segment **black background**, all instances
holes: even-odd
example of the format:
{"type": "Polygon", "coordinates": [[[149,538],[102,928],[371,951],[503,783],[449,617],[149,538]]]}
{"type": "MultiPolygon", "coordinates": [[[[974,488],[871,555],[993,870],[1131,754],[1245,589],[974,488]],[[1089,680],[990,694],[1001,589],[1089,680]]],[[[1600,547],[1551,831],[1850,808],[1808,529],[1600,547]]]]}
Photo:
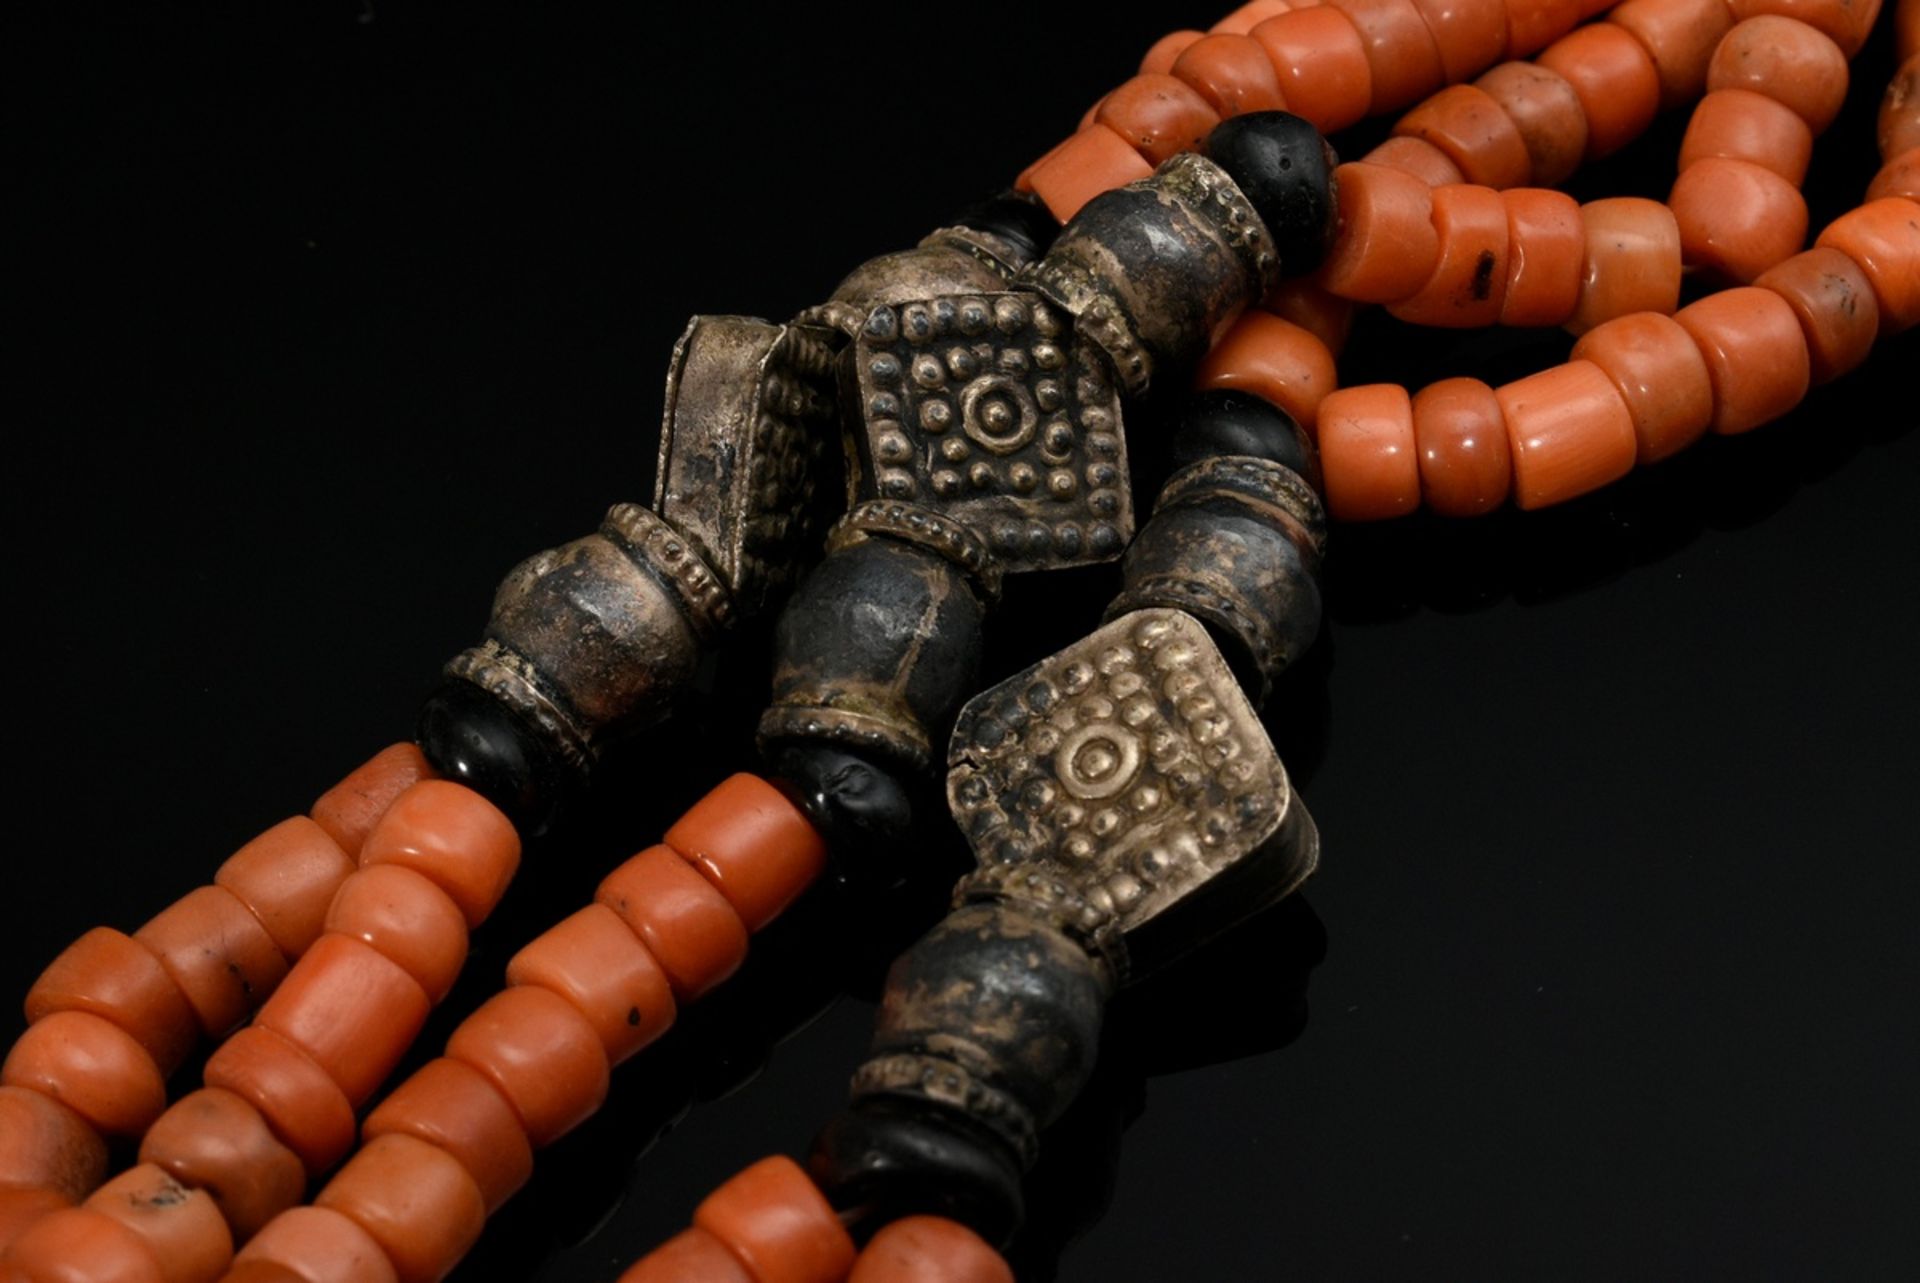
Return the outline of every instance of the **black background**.
{"type": "MultiPolygon", "coordinates": [[[[1163,31],[1214,13],[974,1],[962,6],[240,6],[164,15],[148,5],[15,32],[5,205],[12,211],[6,503],[9,738],[0,973],[18,995],[65,942],[97,922],[131,929],[382,744],[402,736],[440,661],[478,636],[493,583],[520,556],[586,532],[609,502],[648,496],[665,354],[690,312],[790,315],[865,256],[909,242],[1036,156],[1163,31]]],[[[1037,1175],[1022,1280],[1909,1278],[1920,1268],[1915,799],[1920,451],[1909,335],[1781,424],[1691,453],[1560,513],[1338,531],[1326,636],[1271,707],[1271,725],[1324,833],[1327,859],[1306,898],[1198,958],[1116,1019],[1109,1065],[1037,1175]],[[1291,991],[1323,924],[1304,1032],[1291,991]]],[[[857,1061],[880,961],[925,922],[954,856],[927,847],[929,893],[877,908],[815,897],[769,938],[733,989],[617,1076],[609,1110],[549,1154],[459,1277],[599,1281],[682,1224],[705,1189],[765,1152],[801,1152],[857,1061]]],[[[495,985],[506,957],[721,775],[744,764],[764,656],[751,639],[721,665],[716,689],[615,763],[596,809],[537,849],[423,1046],[495,985]]],[[[1564,335],[1426,337],[1369,321],[1349,352],[1348,379],[1507,378],[1564,356],[1564,335]]],[[[1018,588],[996,622],[991,665],[1003,673],[1084,630],[1113,584],[1102,571],[1018,588]]],[[[1816,226],[1854,202],[1871,172],[1872,107],[1892,68],[1886,22],[1807,181],[1816,226]]],[[[1576,194],[1665,194],[1683,118],[1665,118],[1648,139],[1583,178],[1576,194]]]]}

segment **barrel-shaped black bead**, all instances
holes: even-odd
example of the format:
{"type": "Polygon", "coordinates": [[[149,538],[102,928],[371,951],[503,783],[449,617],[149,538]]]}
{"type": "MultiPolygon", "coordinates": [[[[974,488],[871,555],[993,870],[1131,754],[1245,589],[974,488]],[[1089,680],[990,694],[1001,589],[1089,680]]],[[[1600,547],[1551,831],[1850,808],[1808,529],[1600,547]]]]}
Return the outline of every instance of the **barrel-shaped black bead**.
{"type": "Polygon", "coordinates": [[[856,1230],[882,1225],[909,1215],[939,1215],[968,1226],[992,1243],[1005,1244],[1023,1218],[1022,1169],[1015,1155],[1003,1144],[947,1108],[884,1100],[865,1100],[845,1109],[817,1136],[809,1162],[810,1174],[836,1207],[856,1216],[856,1230]]]}
{"type": "Polygon", "coordinates": [[[1009,242],[1021,251],[1025,261],[1031,261],[1043,255],[1060,230],[1060,224],[1043,203],[1029,194],[1007,191],[968,206],[953,217],[950,223],[994,235],[1009,242]]]}
{"type": "Polygon", "coordinates": [[[1247,113],[1226,119],[1207,136],[1206,154],[1231,176],[1265,222],[1278,251],[1283,275],[1296,276],[1316,270],[1324,261],[1335,233],[1337,212],[1333,188],[1334,153],[1310,122],[1285,111],[1247,113]]]}
{"type": "Polygon", "coordinates": [[[908,789],[896,773],[860,753],[831,744],[796,742],[777,746],[769,762],[778,780],[799,803],[826,841],[834,871],[844,881],[868,884],[894,881],[903,873],[902,846],[912,836],[913,806],[908,789]]]}
{"type": "Polygon", "coordinates": [[[1257,395],[1235,389],[1214,389],[1192,396],[1181,406],[1171,426],[1169,445],[1170,462],[1176,468],[1218,456],[1248,456],[1273,461],[1304,477],[1312,477],[1316,470],[1314,448],[1293,416],[1257,395]]]}
{"type": "Polygon", "coordinates": [[[417,722],[418,743],[426,759],[441,775],[469,787],[499,807],[527,837],[545,831],[567,800],[585,785],[584,775],[556,754],[545,737],[497,699],[471,682],[449,677],[424,700],[417,722]]]}

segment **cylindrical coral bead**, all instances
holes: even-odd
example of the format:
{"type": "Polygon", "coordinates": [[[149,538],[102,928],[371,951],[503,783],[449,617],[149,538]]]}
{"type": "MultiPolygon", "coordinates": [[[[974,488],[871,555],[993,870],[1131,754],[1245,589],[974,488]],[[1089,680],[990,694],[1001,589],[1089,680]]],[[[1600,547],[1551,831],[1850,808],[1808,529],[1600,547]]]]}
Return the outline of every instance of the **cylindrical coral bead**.
{"type": "Polygon", "coordinates": [[[1833,248],[1816,248],[1791,257],[1755,279],[1755,285],[1780,295],[1795,312],[1808,344],[1812,383],[1823,384],[1859,366],[1868,356],[1879,331],[1879,307],[1869,279],[1855,261],[1833,248]]]}
{"type": "Polygon", "coordinates": [[[1663,460],[1698,439],[1710,426],[1713,415],[1713,391],[1705,361],[1685,331],[1670,316],[1641,311],[1611,320],[1587,332],[1573,345],[1572,359],[1593,362],[1613,381],[1632,417],[1639,463],[1646,464],[1663,460]]]}
{"type": "Polygon", "coordinates": [[[1433,191],[1433,218],[1440,245],[1439,259],[1429,280],[1412,296],[1388,307],[1394,316],[1416,324],[1454,328],[1485,327],[1500,319],[1508,282],[1508,213],[1499,193],[1480,185],[1449,185],[1433,191]]]}
{"type": "Polygon", "coordinates": [[[1713,431],[1726,434],[1745,432],[1792,410],[1804,397],[1811,382],[1808,346],[1794,311],[1777,293],[1754,287],[1740,287],[1711,295],[1678,311],[1673,319],[1691,336],[1708,366],[1714,394],[1713,431]]]}
{"type": "Polygon", "coordinates": [[[1632,196],[1591,201],[1580,208],[1586,239],[1581,295],[1567,328],[1578,335],[1607,320],[1640,311],[1671,313],[1678,304],[1682,267],[1680,232],[1674,213],[1659,202],[1632,196]]]}
{"type": "Polygon", "coordinates": [[[706,1230],[693,1227],[671,1238],[637,1262],[620,1276],[618,1283],[758,1283],[725,1244],[706,1230]]]}
{"type": "Polygon", "coordinates": [[[441,888],[413,869],[399,864],[378,864],[363,868],[342,885],[324,919],[328,932],[361,941],[401,968],[422,988],[430,1002],[438,1004],[457,978],[468,952],[468,930],[462,910],[441,888]]]}
{"type": "Polygon", "coordinates": [[[1898,334],[1920,322],[1920,202],[1897,197],[1877,199],[1835,220],[1816,239],[1817,246],[1839,249],[1859,265],[1871,284],[1880,310],[1880,335],[1898,334]]]}
{"type": "Polygon", "coordinates": [[[1539,56],[1536,65],[1560,74],[1572,85],[1581,103],[1588,124],[1587,159],[1608,156],[1642,134],[1658,112],[1661,90],[1659,77],[1649,56],[1638,40],[1621,28],[1607,23],[1592,23],[1561,38],[1539,56]]]}
{"type": "Polygon", "coordinates": [[[1423,139],[1402,135],[1388,139],[1361,158],[1364,163],[1399,170],[1420,180],[1431,188],[1465,182],[1465,175],[1444,150],[1423,139]]]}
{"type": "Polygon", "coordinates": [[[227,1040],[208,1060],[204,1077],[208,1086],[224,1089],[242,1098],[264,1117],[275,1136],[298,1156],[310,1175],[327,1170],[353,1146],[354,1108],[339,1085],[306,1053],[274,1031],[255,1025],[242,1030],[227,1040]]]}
{"type": "Polygon", "coordinates": [[[1350,18],[1334,8],[1319,6],[1294,10],[1259,22],[1247,33],[1262,46],[1273,65],[1288,110],[1312,122],[1322,133],[1331,134],[1353,125],[1367,115],[1372,96],[1372,77],[1364,41],[1350,18]]]}
{"type": "Polygon", "coordinates": [[[508,964],[507,979],[513,985],[537,984],[568,999],[593,1025],[612,1065],[619,1065],[667,1030],[676,1017],[671,984],[658,962],[621,918],[605,905],[595,904],[582,909],[543,933],[519,952],[508,964]]]}
{"type": "Polygon", "coordinates": [[[1682,144],[1678,165],[1682,172],[1705,158],[1723,158],[1745,161],[1762,166],[1796,187],[1803,179],[1812,153],[1812,132],[1797,114],[1776,100],[1745,90],[1719,90],[1707,95],[1696,107],[1682,144]]]}
{"type": "Polygon", "coordinates": [[[470,927],[478,926],[492,912],[517,870],[521,854],[519,836],[504,813],[477,793],[451,781],[426,779],[398,796],[366,839],[359,859],[362,867],[392,863],[413,869],[438,885],[459,905],[470,927]]]}
{"type": "Polygon", "coordinates": [[[1501,189],[1522,186],[1531,180],[1531,160],[1517,125],[1494,98],[1475,85],[1455,84],[1440,91],[1402,118],[1393,129],[1395,134],[1420,138],[1437,146],[1457,165],[1468,182],[1501,189]]]}
{"type": "Polygon", "coordinates": [[[307,1174],[298,1156],[277,1139],[258,1110],[241,1097],[219,1088],[205,1088],[187,1095],[169,1107],[144,1136],[139,1153],[141,1161],[160,1167],[185,1186],[207,1191],[238,1241],[244,1242],[275,1215],[301,1201],[307,1174]]]}
{"type": "Polygon", "coordinates": [[[102,1018],[79,1010],[53,1013],[29,1027],[16,1042],[0,1068],[0,1084],[38,1091],[66,1106],[92,1126],[108,1136],[138,1136],[165,1109],[165,1084],[153,1058],[132,1036],[102,1018]]]}
{"type": "Polygon", "coordinates": [[[1827,36],[1789,17],[1761,16],[1740,22],[1721,40],[1709,64],[1706,86],[1709,91],[1732,88],[1747,89],[1778,100],[1801,116],[1816,135],[1822,133],[1837,114],[1845,98],[1850,77],[1846,55],[1827,36]]]}
{"type": "Polygon", "coordinates": [[[778,1155],[753,1164],[724,1183],[701,1203],[694,1214],[694,1225],[716,1236],[741,1260],[756,1283],[839,1283],[855,1262],[855,1246],[828,1201],[797,1163],[778,1155]]]}
{"type": "Polygon", "coordinates": [[[409,741],[390,745],[349,774],[313,804],[309,814],[349,856],[357,858],[362,842],[396,797],[421,780],[433,777],[434,772],[419,748],[409,741]]]}
{"type": "Polygon", "coordinates": [[[181,898],[133,934],[135,939],[154,953],[193,1008],[202,1030],[209,1036],[220,1036],[238,1024],[275,990],[287,972],[288,963],[263,925],[233,893],[219,886],[203,886],[181,898]]]}
{"type": "Polygon", "coordinates": [[[89,931],[62,952],[38,978],[26,996],[25,1013],[30,1024],[60,1010],[86,1011],[120,1027],[143,1046],[165,1075],[180,1064],[201,1032],[195,1014],[181,990],[153,953],[133,938],[103,926],[89,931]]]}
{"type": "Polygon", "coordinates": [[[666,833],[663,842],[692,863],[721,891],[751,931],[762,929],[816,879],[825,867],[826,846],[803,812],[769,782],[747,772],[729,777],[687,811],[666,833]]]}
{"type": "Polygon", "coordinates": [[[1328,0],[1328,5],[1345,13],[1361,36],[1371,75],[1370,113],[1379,114],[1401,109],[1438,89],[1445,81],[1445,71],[1434,36],[1412,0],[1328,0]]]}
{"type": "Polygon", "coordinates": [[[1763,15],[1777,15],[1800,21],[1828,36],[1849,58],[1858,52],[1879,11],[1877,0],[1728,0],[1735,19],[1748,19],[1763,15]]]}
{"type": "Polygon", "coordinates": [[[1143,74],[1169,74],[1182,51],[1208,34],[1197,30],[1184,29],[1169,33],[1155,42],[1144,56],[1137,70],[1143,74]]]}
{"type": "Polygon", "coordinates": [[[339,887],[354,870],[354,861],[318,823],[307,817],[294,817],[269,829],[236,851],[218,870],[213,882],[234,894],[260,922],[283,955],[290,960],[300,957],[320,935],[326,911],[339,887]]]}
{"type": "Polygon", "coordinates": [[[1509,446],[1500,406],[1492,387],[1476,379],[1458,378],[1441,381],[1422,389],[1412,400],[1412,418],[1422,494],[1430,510],[1442,516],[1462,517],[1480,515],[1504,503],[1512,484],[1509,446]]]}
{"type": "Polygon", "coordinates": [[[478,1239],[486,1218],[486,1206],[472,1177],[454,1157],[424,1140],[397,1134],[372,1138],[328,1183],[314,1200],[314,1206],[341,1213],[363,1229],[380,1245],[402,1283],[437,1283],[457,1264],[478,1239]]]}
{"type": "Polygon", "coordinates": [[[1012,1270],[996,1250],[976,1233],[955,1221],[933,1216],[910,1216],[890,1223],[878,1232],[858,1257],[846,1283],[1015,1283],[1012,1270]]]}
{"type": "Polygon", "coordinates": [[[1195,389],[1232,388],[1259,396],[1289,413],[1311,435],[1315,432],[1319,407],[1326,396],[1337,386],[1335,361],[1327,346],[1306,329],[1263,311],[1249,311],[1214,346],[1196,374],[1195,389]]]}
{"type": "Polygon", "coordinates": [[[1172,66],[1171,75],[1195,89],[1221,119],[1258,111],[1284,110],[1288,107],[1272,64],[1261,45],[1246,34],[1210,34],[1183,50],[1172,66]]]}
{"type": "Polygon", "coordinates": [[[1435,42],[1448,84],[1462,83],[1497,63],[1507,54],[1508,42],[1506,7],[1502,0],[1415,0],[1415,4],[1435,42]]]}
{"type": "Polygon", "coordinates": [[[359,939],[329,932],[301,961],[275,995],[263,1006],[255,1024],[280,1034],[318,1063],[356,1106],[366,1101],[393,1070],[424,1023],[430,1007],[425,991],[405,970],[359,939]]]}
{"type": "Polygon", "coordinates": [[[1661,85],[1661,107],[1669,110],[1699,97],[1706,84],[1707,69],[1716,48],[1735,22],[1725,0],[1628,0],[1612,10],[1607,19],[1639,40],[1653,64],[1661,85]]]}
{"type": "Polygon", "coordinates": [[[1506,425],[1514,472],[1514,500],[1522,509],[1535,509],[1561,502],[1602,487],[1630,471],[1636,459],[1636,438],[1629,410],[1611,380],[1598,366],[1586,361],[1573,361],[1503,386],[1496,391],[1506,425]]]}
{"type": "Polygon", "coordinates": [[[1212,128],[1220,123],[1220,115],[1194,88],[1174,76],[1147,74],[1133,77],[1108,94],[1095,114],[1095,121],[1114,131],[1154,166],[1179,153],[1199,149],[1212,128]]]}
{"type": "Polygon", "coordinates": [[[1586,249],[1585,230],[1579,205],[1566,194],[1541,188],[1518,188],[1501,193],[1508,224],[1507,285],[1499,319],[1502,325],[1518,327],[1562,325],[1572,316],[1580,300],[1586,249]]]}
{"type": "Polygon", "coordinates": [[[1082,128],[1034,164],[1021,178],[1026,188],[1039,197],[1054,216],[1063,223],[1072,218],[1090,200],[1107,191],[1150,176],[1154,169],[1126,139],[1097,121],[1082,128]]]}
{"type": "Polygon", "coordinates": [[[1547,68],[1524,62],[1508,62],[1495,67],[1476,80],[1475,85],[1492,97],[1515,124],[1529,153],[1533,183],[1543,186],[1557,185],[1576,171],[1586,155],[1590,131],[1581,98],[1567,78],[1547,68]]]}
{"type": "Polygon", "coordinates": [[[1708,270],[1731,281],[1745,283],[1798,251],[1804,243],[1809,219],[1805,201],[1796,187],[1776,173],[1744,160],[1708,157],[1691,164],[1677,179],[1668,202],[1680,233],[1683,259],[1688,266],[1708,270]]]}
{"type": "Polygon", "coordinates": [[[746,927],[735,910],[709,881],[669,847],[656,845],[631,858],[608,875],[596,892],[596,901],[612,909],[633,930],[666,973],[679,1000],[693,1000],[730,976],[745,958],[748,944],[746,927]]]}
{"type": "Polygon", "coordinates": [[[1361,302],[1390,303],[1410,297],[1431,277],[1440,255],[1439,235],[1433,224],[1432,186],[1398,169],[1357,162],[1340,166],[1334,175],[1340,229],[1319,280],[1338,296],[1361,302]]]}
{"type": "Polygon", "coordinates": [[[548,1145],[589,1117],[606,1098],[610,1065],[593,1026],[567,999],[538,986],[512,987],[492,997],[465,1020],[448,1040],[447,1055],[479,1071],[512,1105],[534,1147],[548,1145]]]}
{"type": "Polygon", "coordinates": [[[1891,158],[1878,173],[1866,193],[1868,201],[1873,201],[1890,197],[1901,197],[1920,203],[1920,145],[1891,158]]]}
{"type": "Polygon", "coordinates": [[[283,1265],[305,1283],[400,1283],[394,1266],[376,1240],[347,1216],[327,1208],[296,1207],[277,1217],[236,1255],[236,1269],[257,1262],[283,1265]]]}
{"type": "Polygon", "coordinates": [[[85,1206],[113,1218],[134,1232],[150,1249],[167,1283],[216,1283],[233,1258],[232,1234],[212,1198],[204,1191],[186,1188],[169,1173],[152,1164],[142,1163],[102,1186],[86,1202],[85,1206]]]}
{"type": "Polygon", "coordinates": [[[1508,56],[1517,59],[1530,57],[1570,32],[1580,22],[1580,0],[1506,0],[1509,36],[1508,56]]]}
{"type": "Polygon", "coordinates": [[[59,1209],[40,1219],[9,1246],[5,1261],[30,1283],[171,1283],[149,1245],[132,1229],[101,1211],[86,1207],[59,1209]]]}
{"type": "Polygon", "coordinates": [[[460,1161],[480,1190],[489,1213],[499,1207],[525,1184],[533,1167],[532,1146],[513,1106],[489,1078],[473,1067],[456,1060],[441,1058],[428,1062],[385,1099],[367,1118],[362,1133],[369,1140],[388,1135],[409,1135],[439,1147],[460,1161]]]}
{"type": "Polygon", "coordinates": [[[1380,384],[1343,389],[1330,395],[1324,403],[1319,441],[1329,515],[1341,520],[1375,520],[1404,515],[1419,506],[1421,488],[1411,400],[1404,389],[1396,385],[1380,384]]]}

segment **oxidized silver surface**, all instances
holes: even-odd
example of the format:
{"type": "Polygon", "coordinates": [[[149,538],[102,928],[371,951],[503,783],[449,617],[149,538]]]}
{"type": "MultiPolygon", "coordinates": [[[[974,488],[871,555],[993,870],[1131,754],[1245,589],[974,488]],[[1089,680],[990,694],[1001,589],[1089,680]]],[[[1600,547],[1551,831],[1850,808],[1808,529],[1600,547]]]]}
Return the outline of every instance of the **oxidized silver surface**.
{"type": "Polygon", "coordinates": [[[842,279],[827,302],[802,312],[799,321],[831,328],[849,338],[854,338],[874,307],[885,304],[899,304],[938,295],[971,292],[990,293],[1009,288],[1028,260],[1009,241],[974,229],[954,227],[935,230],[912,248],[880,255],[863,263],[842,279]]]}
{"type": "Polygon", "coordinates": [[[1077,337],[1066,314],[1034,293],[949,294],[872,308],[849,355],[861,418],[858,456],[860,493],[930,508],[976,531],[1008,573],[1107,561],[1119,555],[1133,531],[1133,512],[1118,395],[1100,351],[1077,337]]]}
{"type": "Polygon", "coordinates": [[[969,527],[933,510],[899,500],[870,500],[856,505],[834,527],[827,538],[829,551],[881,534],[931,550],[963,569],[985,603],[992,604],[1000,595],[1002,578],[1000,567],[983,539],[969,527]]]}
{"type": "MultiPolygon", "coordinates": [[[[1318,838],[1259,719],[1203,625],[1182,610],[1152,609],[1130,613],[968,702],[958,718],[949,751],[948,798],[954,814],[986,872],[1013,865],[1062,882],[1125,935],[1136,975],[1297,888],[1318,862],[1318,838]]],[[[998,898],[1023,899],[1011,870],[997,874],[998,898]]],[[[1099,922],[1076,907],[1083,920],[1077,935],[1099,930],[1099,922]]]]}
{"type": "Polygon", "coordinates": [[[750,317],[696,316],[675,347],[668,376],[653,508],[684,536],[728,586],[736,610],[748,617],[785,596],[812,553],[839,496],[822,480],[837,446],[833,353],[828,333],[815,327],[771,324],[750,317]]]}
{"type": "Polygon", "coordinates": [[[1024,279],[1075,317],[1079,332],[1105,350],[1129,395],[1142,395],[1161,372],[1195,365],[1226,326],[1279,283],[1281,266],[1271,235],[1249,201],[1220,166],[1194,153],[1183,153],[1163,163],[1153,176],[1097,196],[1069,221],[1044,257],[1030,267],[1024,279]]]}

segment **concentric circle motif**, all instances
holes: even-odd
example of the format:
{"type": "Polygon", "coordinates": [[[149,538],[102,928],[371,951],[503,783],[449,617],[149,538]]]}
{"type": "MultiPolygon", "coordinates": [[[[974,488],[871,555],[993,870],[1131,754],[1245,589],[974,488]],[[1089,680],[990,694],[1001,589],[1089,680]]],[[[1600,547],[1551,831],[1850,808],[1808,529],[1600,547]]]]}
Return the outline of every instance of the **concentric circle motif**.
{"type": "Polygon", "coordinates": [[[1120,724],[1102,721],[1080,727],[1065,739],[1056,752],[1054,761],[1056,777],[1069,793],[1082,800],[1097,800],[1112,797],[1126,789],[1139,772],[1142,756],[1142,744],[1138,735],[1120,724]]]}
{"type": "Polygon", "coordinates": [[[969,438],[993,453],[1004,455],[1019,450],[1033,438],[1038,426],[1038,408],[1029,390],[1017,379],[1006,375],[990,374],[972,380],[962,390],[959,396],[963,429],[969,438]]]}

